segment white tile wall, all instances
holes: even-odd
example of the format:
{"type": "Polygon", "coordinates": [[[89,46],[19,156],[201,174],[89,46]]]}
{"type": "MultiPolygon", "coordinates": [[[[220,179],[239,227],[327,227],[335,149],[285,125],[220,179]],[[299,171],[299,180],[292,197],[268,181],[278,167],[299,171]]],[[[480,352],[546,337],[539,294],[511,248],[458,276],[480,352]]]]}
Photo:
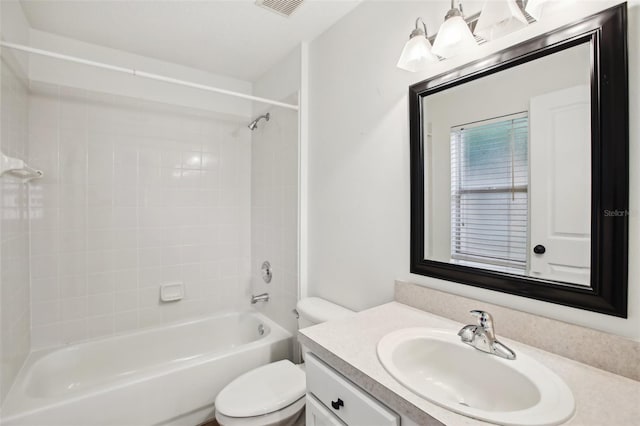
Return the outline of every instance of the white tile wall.
{"type": "Polygon", "coordinates": [[[276,108],[270,111],[270,122],[262,121],[253,133],[252,167],[252,287],[255,294],[268,292],[271,297],[269,302],[255,306],[295,335],[297,328],[297,321],[292,311],[296,306],[298,294],[298,129],[297,112],[276,108]],[[270,284],[264,283],[261,277],[261,265],[264,260],[269,260],[273,269],[273,278],[270,284]]]}
{"type": "Polygon", "coordinates": [[[250,133],[246,126],[246,118],[215,115],[184,108],[42,84],[32,83],[29,144],[32,162],[45,171],[45,178],[31,187],[32,341],[34,349],[83,340],[229,309],[246,308],[249,295],[250,223],[250,133]],[[185,283],[187,296],[180,302],[164,304],[159,301],[159,284],[176,281],[185,283]]]}
{"type": "MultiPolygon", "coordinates": [[[[0,177],[0,320],[0,402],[3,401],[30,348],[29,262],[28,186],[9,176],[0,177]]],[[[0,97],[1,101],[0,147],[3,153],[28,161],[27,137],[28,113],[28,89],[25,82],[17,71],[17,67],[12,66],[9,58],[3,55],[0,73],[1,77],[0,97]]]]}

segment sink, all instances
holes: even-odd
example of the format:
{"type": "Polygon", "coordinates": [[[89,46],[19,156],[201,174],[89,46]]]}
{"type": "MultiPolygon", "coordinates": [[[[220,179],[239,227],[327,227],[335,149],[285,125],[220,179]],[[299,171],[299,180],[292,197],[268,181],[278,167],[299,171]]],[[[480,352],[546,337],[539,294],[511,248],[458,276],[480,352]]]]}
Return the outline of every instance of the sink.
{"type": "Polygon", "coordinates": [[[417,395],[454,412],[477,419],[498,424],[527,426],[542,425],[557,425],[569,419],[574,413],[575,403],[572,392],[559,376],[531,357],[516,350],[516,360],[508,360],[478,350],[461,342],[455,331],[424,328],[408,328],[395,331],[384,336],[378,343],[377,351],[379,360],[390,375],[417,395]]]}

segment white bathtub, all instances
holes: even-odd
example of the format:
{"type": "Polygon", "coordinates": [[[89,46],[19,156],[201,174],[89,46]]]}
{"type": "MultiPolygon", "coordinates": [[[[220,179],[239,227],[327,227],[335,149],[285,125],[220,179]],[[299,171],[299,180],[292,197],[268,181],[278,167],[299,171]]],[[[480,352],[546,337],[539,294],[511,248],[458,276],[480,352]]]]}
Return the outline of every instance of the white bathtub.
{"type": "Polygon", "coordinates": [[[240,374],[258,366],[289,357],[292,338],[291,334],[259,313],[229,313],[158,328],[72,345],[58,349],[35,352],[30,355],[2,407],[2,426],[24,425],[35,426],[61,425],[68,426],[120,426],[175,425],[195,426],[213,416],[213,403],[218,392],[228,383],[240,374]]]}

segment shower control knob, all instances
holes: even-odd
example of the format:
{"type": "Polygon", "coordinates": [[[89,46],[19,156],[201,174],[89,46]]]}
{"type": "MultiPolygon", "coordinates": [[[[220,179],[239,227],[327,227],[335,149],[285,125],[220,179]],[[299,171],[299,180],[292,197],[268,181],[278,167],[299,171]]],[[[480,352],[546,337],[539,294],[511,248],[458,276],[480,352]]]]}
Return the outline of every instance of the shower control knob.
{"type": "Polygon", "coordinates": [[[546,248],[542,245],[537,245],[533,248],[533,252],[536,254],[540,255],[545,253],[546,252],[546,248]]]}
{"type": "Polygon", "coordinates": [[[273,275],[272,269],[269,261],[264,261],[261,267],[261,270],[262,278],[266,284],[271,282],[273,275]]]}
{"type": "Polygon", "coordinates": [[[344,407],[344,402],[339,398],[338,397],[337,401],[331,401],[331,402],[332,407],[336,410],[338,410],[341,408],[339,407],[344,407]]]}

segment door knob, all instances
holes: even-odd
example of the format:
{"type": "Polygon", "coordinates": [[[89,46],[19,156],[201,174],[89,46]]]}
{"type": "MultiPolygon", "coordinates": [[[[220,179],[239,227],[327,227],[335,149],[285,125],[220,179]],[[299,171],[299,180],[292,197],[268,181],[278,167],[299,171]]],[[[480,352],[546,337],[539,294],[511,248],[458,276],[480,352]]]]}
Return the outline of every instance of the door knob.
{"type": "Polygon", "coordinates": [[[546,248],[542,245],[537,245],[533,248],[533,252],[536,254],[543,254],[546,252],[546,248]]]}

